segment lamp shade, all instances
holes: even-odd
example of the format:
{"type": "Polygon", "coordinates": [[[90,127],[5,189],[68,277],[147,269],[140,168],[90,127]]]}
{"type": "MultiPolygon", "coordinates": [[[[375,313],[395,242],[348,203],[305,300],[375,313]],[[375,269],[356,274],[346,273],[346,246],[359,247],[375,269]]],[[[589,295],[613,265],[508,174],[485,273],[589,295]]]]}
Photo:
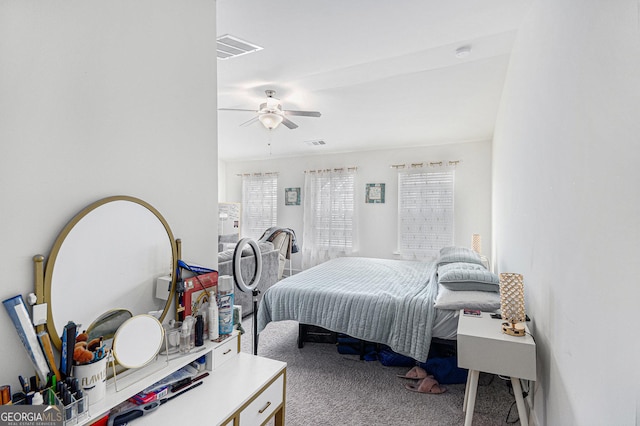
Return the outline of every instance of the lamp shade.
{"type": "Polygon", "coordinates": [[[269,112],[261,113],[258,117],[260,121],[267,129],[271,130],[277,127],[283,120],[283,116],[275,113],[269,112]]]}
{"type": "Polygon", "coordinates": [[[508,334],[516,336],[525,336],[525,331],[524,326],[518,323],[523,323],[526,319],[525,311],[524,294],[523,275],[515,273],[500,273],[499,277],[500,283],[501,311],[502,319],[506,321],[503,325],[503,331],[508,334]]]}
{"type": "Polygon", "coordinates": [[[481,239],[481,235],[479,234],[472,234],[472,249],[479,254],[481,254],[481,245],[482,247],[481,239]]]}

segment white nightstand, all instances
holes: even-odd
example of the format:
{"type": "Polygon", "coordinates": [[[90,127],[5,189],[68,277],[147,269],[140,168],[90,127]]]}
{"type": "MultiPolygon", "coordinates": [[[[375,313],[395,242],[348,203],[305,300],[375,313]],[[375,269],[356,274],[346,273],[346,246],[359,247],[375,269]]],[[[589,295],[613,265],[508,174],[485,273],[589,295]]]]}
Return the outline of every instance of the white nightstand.
{"type": "Polygon", "coordinates": [[[520,379],[536,381],[536,353],[535,342],[526,326],[527,335],[523,337],[515,337],[503,333],[501,329],[502,320],[491,318],[490,313],[483,312],[481,317],[464,316],[461,309],[457,333],[457,343],[458,367],[469,369],[462,412],[466,411],[465,425],[470,426],[472,423],[479,373],[481,371],[511,377],[521,425],[528,426],[528,419],[521,388],[520,379]]]}

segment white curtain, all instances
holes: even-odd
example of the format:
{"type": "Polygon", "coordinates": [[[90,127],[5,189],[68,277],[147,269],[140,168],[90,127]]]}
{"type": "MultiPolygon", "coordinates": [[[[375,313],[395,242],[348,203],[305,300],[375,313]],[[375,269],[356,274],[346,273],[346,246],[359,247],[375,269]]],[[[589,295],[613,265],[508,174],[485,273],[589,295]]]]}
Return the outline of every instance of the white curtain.
{"type": "Polygon", "coordinates": [[[243,176],[242,185],[242,213],[241,232],[243,237],[248,237],[256,240],[261,237],[265,230],[276,225],[277,217],[277,176],[272,174],[267,175],[249,175],[243,176]]]}
{"type": "Polygon", "coordinates": [[[347,255],[355,251],[357,244],[357,234],[354,221],[355,205],[355,171],[349,170],[332,170],[330,171],[314,171],[305,173],[304,200],[304,217],[302,259],[302,268],[306,269],[333,258],[347,255]]]}
{"type": "Polygon", "coordinates": [[[401,255],[404,259],[432,260],[437,257],[441,248],[453,245],[454,237],[454,171],[442,171],[440,172],[400,172],[398,176],[398,206],[399,210],[398,219],[398,244],[401,255]]]}

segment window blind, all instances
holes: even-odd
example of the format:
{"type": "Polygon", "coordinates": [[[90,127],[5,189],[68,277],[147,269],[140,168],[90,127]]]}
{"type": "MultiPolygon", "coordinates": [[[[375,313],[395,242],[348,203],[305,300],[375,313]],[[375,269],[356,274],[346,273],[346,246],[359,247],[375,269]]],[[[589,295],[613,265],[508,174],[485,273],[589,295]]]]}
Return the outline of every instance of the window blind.
{"type": "Polygon", "coordinates": [[[314,215],[316,242],[318,246],[348,249],[352,247],[354,199],[354,174],[340,173],[330,173],[322,176],[310,176],[313,181],[311,190],[315,193],[313,211],[314,215]]]}
{"type": "Polygon", "coordinates": [[[242,182],[242,224],[241,228],[243,237],[248,237],[256,240],[261,237],[265,230],[276,225],[277,217],[277,176],[271,175],[244,175],[242,182]]]}
{"type": "Polygon", "coordinates": [[[399,249],[403,257],[429,260],[437,257],[441,248],[453,245],[454,233],[454,171],[443,171],[441,172],[399,172],[398,179],[399,212],[398,219],[399,249]]]}
{"type": "Polygon", "coordinates": [[[341,170],[339,171],[325,171],[305,174],[303,254],[303,263],[305,267],[309,267],[334,257],[353,251],[355,239],[354,222],[355,198],[355,171],[341,170]]]}

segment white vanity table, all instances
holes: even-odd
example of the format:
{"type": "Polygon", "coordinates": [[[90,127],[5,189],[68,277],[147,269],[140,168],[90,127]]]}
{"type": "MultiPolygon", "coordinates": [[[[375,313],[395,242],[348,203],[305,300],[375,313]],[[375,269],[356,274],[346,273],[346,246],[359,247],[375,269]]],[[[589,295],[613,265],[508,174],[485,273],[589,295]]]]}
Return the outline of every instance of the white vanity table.
{"type": "Polygon", "coordinates": [[[235,425],[250,426],[263,424],[274,416],[276,426],[284,426],[286,363],[239,352],[239,336],[236,331],[231,337],[221,343],[207,342],[201,349],[182,356],[171,356],[168,365],[164,356],[159,356],[155,362],[137,370],[130,370],[117,376],[119,391],[116,391],[113,379],[109,379],[107,386],[107,394],[103,400],[90,406],[89,416],[77,424],[90,424],[100,419],[114,407],[147,387],[202,356],[207,355],[206,369],[211,374],[203,380],[203,384],[192,391],[171,401],[152,412],[130,422],[134,425],[182,424],[192,421],[200,423],[216,425],[235,425]]]}
{"type": "MultiPolygon", "coordinates": [[[[142,200],[128,196],[113,196],[96,201],[82,210],[67,223],[55,241],[45,266],[43,255],[34,255],[35,277],[35,292],[40,311],[46,311],[46,329],[54,346],[60,351],[62,330],[68,320],[86,325],[116,310],[136,319],[151,311],[159,313],[158,324],[179,304],[176,283],[177,260],[181,258],[180,240],[176,240],[166,221],[156,209],[142,200]],[[156,277],[172,275],[168,298],[159,312],[158,300],[154,299],[156,277]]],[[[134,425],[157,424],[183,424],[191,420],[208,425],[243,426],[263,425],[273,417],[276,426],[284,426],[286,363],[240,352],[240,337],[236,331],[223,342],[209,342],[185,355],[159,356],[143,367],[117,374],[117,388],[115,378],[108,379],[106,396],[89,407],[88,415],[72,419],[67,424],[89,425],[100,420],[119,404],[204,355],[206,359],[205,369],[210,373],[197,388],[132,421],[134,425]]],[[[101,329],[107,339],[122,328],[122,323],[114,324],[105,322],[100,325],[112,325],[113,329],[101,329]]],[[[146,334],[138,332],[127,347],[140,349],[140,341],[134,338],[146,334]]],[[[43,331],[45,327],[40,321],[36,331],[43,331]]]]}

